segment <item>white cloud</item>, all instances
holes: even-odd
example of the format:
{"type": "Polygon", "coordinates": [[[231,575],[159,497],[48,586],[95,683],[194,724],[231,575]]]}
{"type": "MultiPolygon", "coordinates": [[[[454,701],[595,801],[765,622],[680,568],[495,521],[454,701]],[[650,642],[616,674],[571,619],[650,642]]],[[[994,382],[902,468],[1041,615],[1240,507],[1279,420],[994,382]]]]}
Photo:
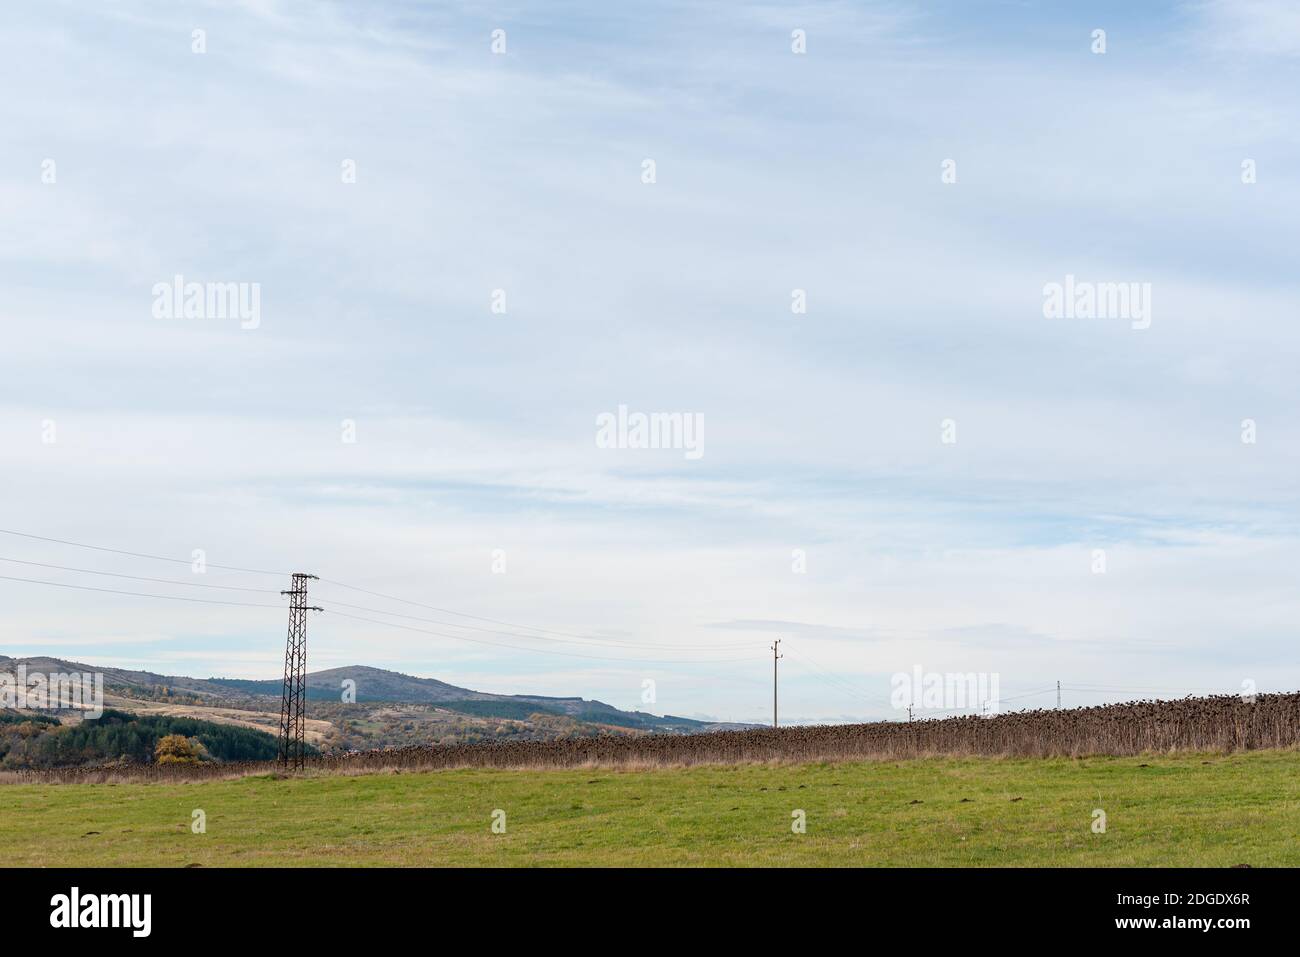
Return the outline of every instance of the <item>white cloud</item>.
{"type": "MultiPolygon", "coordinates": [[[[915,663],[1003,669],[1006,693],[1058,676],[1215,684],[1248,667],[1294,680],[1276,631],[1295,611],[1276,572],[1296,559],[1294,406],[1295,292],[1285,271],[1295,209],[1294,86],[1268,80],[1269,60],[1242,75],[1209,56],[1171,71],[1161,53],[1080,64],[983,45],[907,6],[748,7],[744,18],[686,6],[674,21],[613,7],[574,30],[520,12],[509,22],[512,56],[492,60],[479,12],[260,3],[206,8],[207,59],[187,52],[192,16],[167,3],[82,16],[56,32],[29,11],[0,36],[0,77],[17,90],[40,61],[45,86],[0,107],[17,165],[0,187],[11,228],[2,240],[0,469],[21,530],[183,557],[202,546],[214,561],[310,571],[473,614],[666,646],[718,643],[725,620],[753,626],[721,637],[754,644],[753,666],[665,665],[659,710],[751,717],[764,711],[765,647],[779,628],[821,665],[886,695],[888,673],[915,663]],[[1066,274],[1153,283],[1156,312],[1150,330],[1042,319],[1041,286],[1066,274]],[[149,287],[174,275],[262,283],[264,324],[257,330],[149,317],[149,287]],[[705,415],[705,459],[596,449],[594,416],[622,404],[705,415]],[[795,15],[811,33],[806,60],[787,53],[795,15]],[[1087,572],[1091,548],[1107,547],[1111,569],[1102,581],[1087,572]],[[1260,183],[1240,184],[1241,156],[1260,158],[1260,183]],[[1259,421],[1259,444],[1244,447],[1237,434],[1243,417],[1259,421]],[[809,315],[790,315],[790,289],[808,289],[809,315]],[[939,161],[957,157],[959,183],[939,184],[939,161]],[[59,160],[58,185],[38,181],[43,156],[59,160]],[[488,293],[508,289],[508,315],[489,314],[488,293]],[[660,161],[653,188],[637,179],[644,156],[660,161]],[[939,421],[958,420],[957,446],[938,442],[939,421]],[[340,183],[341,159],[357,159],[358,183],[340,183]],[[808,574],[790,572],[793,548],[807,550],[808,574]],[[357,420],[357,444],[340,442],[342,419],[357,420]],[[506,550],[509,573],[491,574],[494,548],[506,550]],[[58,444],[40,442],[44,419],[58,422],[58,444]]],[[[137,666],[274,678],[284,631],[281,612],[152,602],[7,584],[4,647],[150,636],[112,646],[137,666]]],[[[632,706],[643,667],[522,655],[324,616],[312,624],[313,664],[375,663],[489,690],[584,695],[632,706]]],[[[1214,49],[1293,53],[1287,7],[1207,4],[1199,12],[1214,49]]],[[[840,715],[860,705],[790,661],[791,713],[840,715]]],[[[82,553],[24,544],[12,555],[78,566],[82,553]]]]}
{"type": "Polygon", "coordinates": [[[1192,10],[1199,21],[1198,38],[1208,48],[1217,52],[1243,55],[1292,57],[1300,55],[1300,9],[1291,0],[1210,0],[1192,4],[1192,10]]]}

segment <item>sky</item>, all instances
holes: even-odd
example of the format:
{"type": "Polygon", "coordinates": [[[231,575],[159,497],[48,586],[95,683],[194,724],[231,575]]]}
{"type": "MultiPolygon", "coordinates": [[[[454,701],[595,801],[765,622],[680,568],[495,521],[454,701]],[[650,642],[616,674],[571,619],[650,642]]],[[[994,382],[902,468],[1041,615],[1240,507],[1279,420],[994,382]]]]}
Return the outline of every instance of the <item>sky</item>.
{"type": "Polygon", "coordinates": [[[0,652],[197,676],[279,677],[289,571],[313,572],[309,668],[369,664],[492,692],[577,695],[660,714],[770,720],[773,641],[779,638],[782,721],[898,719],[891,676],[911,672],[996,674],[1004,708],[1069,705],[1213,691],[1296,689],[1299,549],[1296,223],[1300,212],[1300,10],[1284,0],[1176,3],[886,2],[662,4],[52,2],[14,7],[0,36],[0,491],[0,576],[0,635],[0,652]],[[1144,289],[1146,315],[1046,317],[1044,287],[1068,281],[1144,289]],[[628,413],[679,413],[700,426],[697,451],[601,441],[599,421],[628,413]],[[256,312],[167,316],[174,280],[240,285],[256,312]],[[252,604],[223,606],[58,587],[37,581],[252,604]],[[11,535],[11,531],[172,559],[171,563],[11,535]]]}

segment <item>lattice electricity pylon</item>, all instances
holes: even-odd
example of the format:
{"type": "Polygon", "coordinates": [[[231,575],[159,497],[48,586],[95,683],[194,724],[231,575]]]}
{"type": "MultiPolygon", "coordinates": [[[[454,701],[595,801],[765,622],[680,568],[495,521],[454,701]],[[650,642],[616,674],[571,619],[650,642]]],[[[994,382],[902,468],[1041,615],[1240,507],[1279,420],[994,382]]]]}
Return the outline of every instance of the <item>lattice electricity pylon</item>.
{"type": "Polygon", "coordinates": [[[323,611],[320,607],[306,605],[307,583],[318,576],[295,572],[292,576],[292,589],[280,593],[291,597],[290,602],[280,725],[279,761],[286,767],[302,768],[305,746],[305,716],[304,709],[306,670],[306,611],[323,611]]]}

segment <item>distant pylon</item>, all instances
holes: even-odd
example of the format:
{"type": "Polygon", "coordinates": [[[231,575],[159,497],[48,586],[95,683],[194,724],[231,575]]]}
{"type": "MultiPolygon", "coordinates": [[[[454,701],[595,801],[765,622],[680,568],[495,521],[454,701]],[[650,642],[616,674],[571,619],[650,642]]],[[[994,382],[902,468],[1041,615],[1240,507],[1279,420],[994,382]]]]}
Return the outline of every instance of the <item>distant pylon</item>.
{"type": "Polygon", "coordinates": [[[773,641],[772,650],[774,654],[773,665],[773,728],[778,727],[777,701],[777,661],[784,656],[778,653],[779,649],[780,640],[778,639],[773,641]]]}
{"type": "Polygon", "coordinates": [[[306,604],[308,580],[317,579],[315,575],[294,572],[290,590],[280,592],[291,597],[287,634],[279,742],[279,759],[282,766],[298,769],[302,768],[305,746],[305,715],[304,710],[306,667],[306,611],[320,611],[324,609],[306,604]]]}

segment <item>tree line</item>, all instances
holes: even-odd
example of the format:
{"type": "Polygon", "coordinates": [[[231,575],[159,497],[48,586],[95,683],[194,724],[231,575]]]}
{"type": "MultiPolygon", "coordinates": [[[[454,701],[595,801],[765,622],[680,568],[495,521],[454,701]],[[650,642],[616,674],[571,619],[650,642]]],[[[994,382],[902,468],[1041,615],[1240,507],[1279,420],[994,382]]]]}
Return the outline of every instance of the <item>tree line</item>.
{"type": "MultiPolygon", "coordinates": [[[[198,759],[222,762],[275,759],[278,749],[276,738],[262,731],[189,718],[159,715],[140,715],[108,708],[101,717],[64,726],[48,716],[9,712],[0,713],[0,768],[54,768],[119,763],[150,763],[161,757],[158,744],[164,739],[177,736],[192,742],[188,752],[198,759]]],[[[173,755],[184,749],[171,740],[162,752],[173,755]]]]}

